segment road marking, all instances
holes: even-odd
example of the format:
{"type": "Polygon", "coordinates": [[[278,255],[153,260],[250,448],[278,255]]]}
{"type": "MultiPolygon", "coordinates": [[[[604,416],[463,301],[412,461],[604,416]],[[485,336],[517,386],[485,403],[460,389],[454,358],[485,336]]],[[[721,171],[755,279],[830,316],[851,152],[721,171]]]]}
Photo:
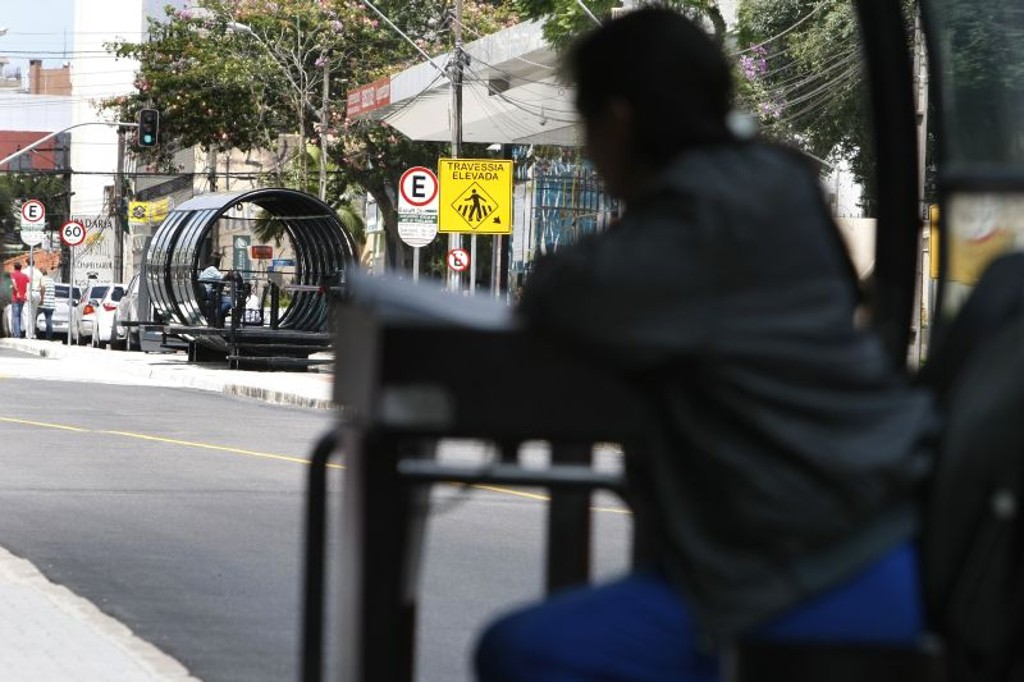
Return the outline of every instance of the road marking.
{"type": "Polygon", "coordinates": [[[91,432],[91,429],[81,428],[58,424],[11,418],[4,417],[0,417],[0,422],[3,422],[43,427],[78,432],[91,432]]]}
{"type": "MultiPolygon", "coordinates": [[[[471,484],[471,487],[481,490],[514,496],[522,497],[534,500],[548,502],[551,500],[550,496],[537,493],[532,493],[504,487],[481,484],[471,484]]],[[[625,514],[632,514],[632,511],[627,508],[611,507],[597,507],[593,506],[589,509],[594,512],[601,512],[625,514]]],[[[459,485],[454,483],[451,485],[459,485]]]]}
{"type": "MultiPolygon", "coordinates": [[[[230,447],[163,437],[120,431],[104,430],[97,433],[113,435],[131,438],[201,449],[211,450],[262,458],[306,464],[310,461],[302,458],[230,447]]],[[[328,466],[338,467],[341,465],[329,465],[328,466]]]]}
{"type": "MultiPolygon", "coordinates": [[[[227,446],[222,446],[210,444],[121,431],[105,430],[97,430],[52,423],[4,417],[0,417],[0,422],[10,423],[84,433],[97,433],[183,446],[192,448],[212,450],[254,457],[266,458],[303,464],[309,464],[309,460],[297,457],[255,451],[227,446]]],[[[344,468],[343,465],[333,464],[326,465],[332,468],[344,468]]]]}
{"type": "MultiPolygon", "coordinates": [[[[550,497],[542,494],[526,492],[514,489],[483,484],[471,484],[471,487],[481,490],[516,496],[539,501],[550,501],[550,497]]],[[[458,485],[456,482],[451,485],[458,485]]]]}
{"type": "MultiPolygon", "coordinates": [[[[51,423],[5,417],[0,417],[0,422],[4,422],[85,433],[98,433],[186,447],[296,463],[309,465],[309,460],[298,457],[256,451],[238,448],[130,432],[109,430],[96,430],[51,423]]],[[[545,502],[550,501],[550,496],[503,487],[480,484],[470,484],[474,488],[480,490],[545,502]]],[[[628,508],[608,507],[591,507],[591,511],[624,514],[632,514],[628,508]]],[[[328,468],[344,470],[346,465],[327,463],[328,468]]]]}

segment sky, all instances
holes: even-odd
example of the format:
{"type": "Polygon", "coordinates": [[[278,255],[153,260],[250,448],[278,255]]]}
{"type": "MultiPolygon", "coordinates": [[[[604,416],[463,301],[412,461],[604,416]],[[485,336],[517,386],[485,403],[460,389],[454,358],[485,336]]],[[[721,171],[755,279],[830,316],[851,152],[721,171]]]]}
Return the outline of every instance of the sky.
{"type": "MultiPolygon", "coordinates": [[[[0,26],[8,29],[7,35],[0,36],[0,57],[8,57],[11,66],[21,67],[22,73],[27,73],[29,58],[40,58],[44,60],[44,66],[48,68],[58,67],[71,52],[73,45],[73,0],[0,0],[0,26]]],[[[103,4],[102,0],[92,0],[99,10],[103,4]]]]}

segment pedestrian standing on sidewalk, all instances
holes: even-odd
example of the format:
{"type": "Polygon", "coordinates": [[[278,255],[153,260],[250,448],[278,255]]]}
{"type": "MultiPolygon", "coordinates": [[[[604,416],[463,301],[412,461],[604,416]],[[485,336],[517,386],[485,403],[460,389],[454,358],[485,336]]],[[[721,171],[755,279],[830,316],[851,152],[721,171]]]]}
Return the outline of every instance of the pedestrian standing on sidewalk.
{"type": "Polygon", "coordinates": [[[11,274],[12,298],[12,331],[14,338],[21,338],[23,333],[22,326],[22,318],[24,311],[24,307],[28,299],[30,283],[29,277],[22,272],[22,263],[14,263],[14,270],[11,274]]]}
{"type": "Polygon", "coordinates": [[[539,261],[525,288],[519,312],[526,327],[575,357],[586,356],[632,385],[649,418],[642,448],[627,453],[625,468],[634,521],[652,554],[630,574],[607,584],[564,592],[499,620],[485,633],[475,661],[480,682],[652,681],[709,682],[724,679],[718,657],[743,639],[911,645],[923,634],[916,537],[922,483],[930,470],[936,418],[928,393],[907,384],[874,334],[854,324],[859,284],[811,165],[796,152],[758,140],[732,117],[732,69],[720,46],[696,24],[667,8],[643,8],[607,22],[576,44],[567,58],[589,157],[611,193],[628,207],[614,227],[539,261]]]}
{"type": "Polygon", "coordinates": [[[52,340],[53,336],[53,316],[56,305],[55,281],[49,276],[48,270],[44,268],[40,268],[41,276],[39,290],[41,305],[41,310],[45,319],[45,328],[46,340],[52,340]]]}

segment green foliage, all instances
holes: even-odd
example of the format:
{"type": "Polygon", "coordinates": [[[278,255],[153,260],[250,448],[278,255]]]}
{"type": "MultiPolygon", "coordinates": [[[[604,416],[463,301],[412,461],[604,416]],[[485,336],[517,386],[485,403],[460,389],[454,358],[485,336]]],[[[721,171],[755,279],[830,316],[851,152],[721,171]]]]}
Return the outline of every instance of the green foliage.
{"type": "MultiPolygon", "coordinates": [[[[594,19],[588,15],[576,0],[516,0],[515,6],[524,18],[535,19],[544,19],[544,35],[551,44],[560,50],[568,46],[574,38],[595,27],[594,19]]],[[[717,0],[665,0],[662,5],[675,8],[684,14],[696,20],[705,22],[714,34],[720,41],[724,40],[726,28],[717,0]]],[[[585,5],[599,20],[611,15],[611,9],[622,6],[620,0],[585,0],[585,5]]]]}
{"type": "MultiPolygon", "coordinates": [[[[168,166],[175,148],[197,146],[206,149],[274,149],[283,135],[298,135],[301,141],[277,182],[308,191],[318,189],[316,172],[321,134],[326,138],[330,168],[328,201],[342,207],[354,189],[372,193],[383,213],[391,255],[399,252],[394,186],[402,171],[413,165],[434,166],[446,146],[411,141],[384,125],[373,121],[347,121],[344,113],[347,91],[422,60],[420,53],[359,0],[197,0],[195,9],[174,12],[167,23],[151,23],[148,42],[119,42],[109,46],[117,55],[138,60],[140,66],[133,94],[104,101],[102,106],[123,120],[133,120],[139,109],[149,105],[162,111],[161,144],[156,150],[132,149],[141,158],[168,166]],[[328,117],[322,121],[324,78],[328,86],[328,117]]],[[[425,51],[436,56],[451,48],[452,0],[439,4],[434,0],[381,0],[373,3],[425,51]]],[[[462,22],[469,36],[493,32],[517,21],[509,3],[498,0],[465,0],[462,22]]]]}
{"type": "MultiPolygon", "coordinates": [[[[875,160],[871,114],[864,74],[859,31],[852,3],[847,0],[743,0],[739,12],[737,38],[739,48],[738,91],[741,102],[759,117],[765,135],[791,143],[821,159],[848,159],[855,178],[863,187],[862,206],[869,215],[873,212],[876,193],[875,160]]],[[[910,34],[913,0],[903,0],[910,34]]]]}
{"type": "Polygon", "coordinates": [[[933,19],[944,30],[935,42],[939,47],[939,58],[944,61],[944,95],[948,104],[945,114],[950,129],[945,143],[952,157],[958,160],[1019,164],[1024,155],[1024,126],[1017,105],[1024,97],[1024,40],[1019,3],[1002,0],[963,2],[937,0],[932,8],[933,19]]]}
{"type": "Polygon", "coordinates": [[[870,128],[864,96],[862,68],[856,22],[851,3],[845,0],[765,0],[761,2],[747,1],[740,5],[738,43],[740,48],[738,90],[741,102],[760,117],[765,135],[791,143],[820,158],[850,157],[859,180],[870,181],[865,169],[871,160],[870,128]]]}
{"type": "Polygon", "coordinates": [[[0,242],[20,242],[11,236],[20,228],[20,206],[23,201],[30,198],[40,199],[47,209],[47,228],[54,228],[67,219],[67,210],[69,185],[66,176],[46,174],[24,173],[12,173],[0,174],[0,242]]]}

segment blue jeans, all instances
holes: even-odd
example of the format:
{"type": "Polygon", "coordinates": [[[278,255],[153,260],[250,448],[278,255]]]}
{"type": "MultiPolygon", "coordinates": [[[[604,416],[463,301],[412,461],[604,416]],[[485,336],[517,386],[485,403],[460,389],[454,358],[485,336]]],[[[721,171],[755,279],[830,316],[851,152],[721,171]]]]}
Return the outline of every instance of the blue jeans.
{"type": "Polygon", "coordinates": [[[12,329],[14,338],[20,338],[22,335],[22,319],[25,302],[14,302],[12,308],[12,329]]]}
{"type": "MultiPolygon", "coordinates": [[[[476,668],[479,682],[719,682],[719,659],[698,649],[696,627],[687,605],[666,578],[652,571],[638,572],[607,585],[568,591],[537,605],[514,613],[493,624],[482,637],[476,652],[476,668]]],[[[843,584],[789,611],[750,634],[754,637],[776,640],[850,641],[897,644],[912,643],[925,629],[920,597],[916,548],[908,544],[897,548],[843,584]]]]}
{"type": "Polygon", "coordinates": [[[53,320],[54,308],[41,308],[41,312],[43,313],[45,320],[45,338],[48,340],[52,340],[53,336],[53,320]]]}

